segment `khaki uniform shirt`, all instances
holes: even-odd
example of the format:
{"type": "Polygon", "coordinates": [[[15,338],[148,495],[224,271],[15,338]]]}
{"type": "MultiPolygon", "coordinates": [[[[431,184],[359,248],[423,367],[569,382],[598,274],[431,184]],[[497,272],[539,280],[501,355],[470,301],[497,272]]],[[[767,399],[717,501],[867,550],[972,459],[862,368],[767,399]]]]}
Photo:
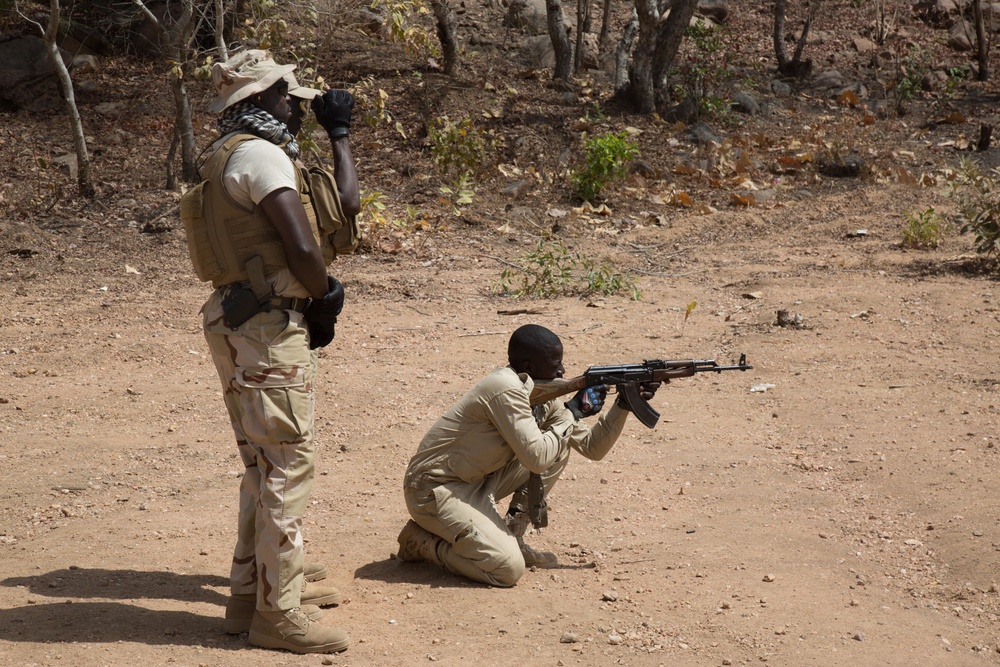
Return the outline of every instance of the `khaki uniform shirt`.
{"type": "Polygon", "coordinates": [[[535,409],[541,413],[541,422],[536,422],[529,400],[534,383],[526,374],[518,374],[508,366],[496,370],[482,380],[440,418],[425,435],[407,468],[403,485],[413,488],[427,488],[458,481],[476,484],[517,458],[524,468],[535,473],[542,473],[552,465],[566,447],[572,447],[590,460],[600,460],[608,453],[624,427],[628,412],[614,406],[601,416],[592,428],[577,420],[564,404],[568,397],[559,397],[535,409]]]}

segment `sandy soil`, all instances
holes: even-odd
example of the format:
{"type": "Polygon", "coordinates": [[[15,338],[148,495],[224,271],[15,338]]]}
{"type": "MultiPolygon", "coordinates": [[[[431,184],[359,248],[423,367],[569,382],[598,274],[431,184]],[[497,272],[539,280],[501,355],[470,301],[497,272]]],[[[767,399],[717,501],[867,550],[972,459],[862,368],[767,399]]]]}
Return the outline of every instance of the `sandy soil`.
{"type": "MultiPolygon", "coordinates": [[[[458,82],[445,81],[399,50],[395,62],[371,61],[368,42],[320,45],[329,81],[374,76],[412,140],[403,141],[390,125],[355,132],[363,190],[384,192],[387,220],[359,255],[342,258],[333,268],[349,293],[336,342],[322,353],[318,393],[319,472],[305,528],[308,558],[327,563],[349,600],[322,621],[347,628],[354,645],[343,655],[324,657],[261,651],[221,632],[241,470],[197,312],[209,292],[193,275],[159,163],[141,151],[139,137],[169,143],[170,98],[154,98],[155,112],[128,113],[150,97],[134,62],[109,61],[82,103],[99,162],[101,196],[92,204],[71,199],[72,182],[50,161],[72,145],[59,122],[16,113],[0,132],[0,157],[11,172],[0,183],[0,534],[0,665],[411,665],[428,663],[560,666],[649,665],[1000,665],[1000,507],[997,485],[1000,378],[996,362],[1000,309],[996,269],[971,256],[971,239],[950,234],[936,251],[906,251],[899,246],[906,211],[952,210],[944,177],[962,155],[954,145],[997,118],[996,89],[967,86],[946,99],[921,98],[906,118],[876,118],[817,92],[767,99],[770,110],[757,119],[732,117],[720,131],[754,157],[744,173],[687,143],[683,129],[621,113],[604,99],[607,116],[592,132],[639,128],[642,158],[658,175],[632,179],[609,195],[610,215],[577,216],[565,180],[537,178],[532,192],[514,200],[502,190],[518,177],[494,172],[476,183],[476,199],[456,219],[442,203],[419,127],[437,114],[498,108],[504,115],[490,126],[509,140],[495,160],[552,173],[564,145],[579,154],[579,121],[598,93],[569,105],[541,79],[522,79],[499,30],[499,9],[482,5],[463,15],[463,28],[484,36],[458,82]],[[560,569],[531,571],[509,591],[478,586],[429,565],[402,563],[392,557],[406,513],[400,487],[405,464],[432,421],[481,376],[502,363],[508,333],[528,321],[544,324],[563,336],[569,376],[593,365],[657,358],[711,358],[730,364],[745,352],[753,371],[678,379],[653,401],[664,417],[653,431],[633,421],[604,462],[574,459],[550,500],[550,526],[528,541],[560,555],[560,569]],[[502,270],[548,235],[636,277],[643,298],[622,296],[516,301],[492,293],[502,270]],[[810,162],[790,170],[778,157],[827,150],[843,139],[873,167],[862,179],[827,179],[810,162]],[[715,208],[707,215],[663,203],[671,187],[715,208]],[[732,196],[748,178],[757,184],[758,206],[734,208],[732,196]],[[930,122],[957,109],[965,114],[959,123],[930,122]],[[93,105],[111,100],[123,105],[97,114],[93,105]],[[787,310],[793,325],[778,326],[778,310],[787,310]]],[[[809,52],[818,60],[858,73],[866,66],[850,45],[854,3],[839,3],[832,41],[809,52]]],[[[734,12],[733,33],[758,36],[739,57],[759,64],[769,50],[768,11],[734,12]]],[[[934,43],[935,33],[910,20],[905,29],[934,43]]],[[[198,117],[199,146],[207,143],[209,120],[198,117]]],[[[769,75],[757,65],[750,73],[765,91],[769,75]]],[[[980,157],[999,163],[995,147],[980,157]]]]}
{"type": "MultiPolygon", "coordinates": [[[[899,251],[893,224],[874,213],[914,191],[868,188],[846,195],[753,213],[728,213],[626,235],[615,252],[624,266],[637,256],[671,265],[670,275],[642,277],[643,300],[566,298],[523,303],[539,314],[508,316],[511,302],[486,293],[499,271],[480,238],[420,261],[364,255],[345,258],[335,267],[352,297],[335,345],[322,353],[318,424],[321,470],[306,524],[309,558],[326,562],[351,600],[325,619],[349,629],[355,644],[332,664],[465,664],[487,660],[508,665],[998,664],[1000,525],[996,499],[998,385],[994,358],[998,316],[995,277],[968,272],[954,239],[929,271],[925,254],[899,251]],[[399,482],[408,457],[432,420],[481,375],[500,363],[507,334],[526,321],[549,325],[566,339],[568,374],[590,365],[657,357],[734,359],[744,351],[755,370],[674,381],[655,398],[664,418],[654,431],[632,422],[605,462],[573,461],[552,499],[551,526],[530,541],[560,554],[562,568],[530,572],[510,591],[469,584],[439,569],[394,561],[395,536],[406,517],[399,482]],[[802,328],[776,326],[778,308],[803,315],[802,328]],[[690,301],[699,302],[686,324],[682,314],[690,301]],[[869,235],[851,239],[844,232],[863,228],[869,235]]],[[[319,664],[322,658],[263,653],[220,631],[240,469],[196,313],[207,292],[190,274],[180,232],[136,237],[120,256],[90,254],[84,238],[74,250],[2,259],[9,300],[2,318],[0,414],[3,579],[0,588],[0,660],[5,664],[319,664]]]]}

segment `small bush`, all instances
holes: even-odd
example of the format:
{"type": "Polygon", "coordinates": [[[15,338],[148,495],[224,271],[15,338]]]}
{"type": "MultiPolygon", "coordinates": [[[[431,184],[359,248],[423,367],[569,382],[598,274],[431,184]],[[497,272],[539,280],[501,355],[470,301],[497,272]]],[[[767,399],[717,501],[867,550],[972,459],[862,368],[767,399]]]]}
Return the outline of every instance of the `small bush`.
{"type": "Polygon", "coordinates": [[[637,145],[628,140],[626,132],[610,133],[588,139],[585,144],[585,163],[575,173],[572,180],[577,197],[589,201],[595,199],[604,189],[612,183],[623,179],[627,172],[628,162],[638,155],[637,145]]]}
{"type": "Polygon", "coordinates": [[[525,254],[516,261],[519,267],[502,270],[497,289],[500,293],[516,297],[533,297],[550,298],[562,296],[601,294],[612,295],[628,292],[635,301],[642,295],[630,276],[618,272],[605,263],[597,264],[593,259],[571,251],[558,241],[547,242],[542,239],[533,251],[525,254]]]}
{"type": "Polygon", "coordinates": [[[907,223],[903,230],[902,245],[907,248],[920,249],[936,249],[950,227],[945,220],[935,212],[934,208],[929,208],[921,212],[911,212],[907,214],[907,223]]]}
{"type": "Polygon", "coordinates": [[[461,178],[465,175],[478,175],[482,169],[487,152],[492,144],[491,137],[474,123],[470,116],[458,121],[451,121],[446,115],[434,119],[428,128],[428,137],[433,157],[443,177],[453,175],[461,178]]]}
{"type": "Polygon", "coordinates": [[[995,258],[1000,254],[1000,168],[985,173],[982,168],[972,160],[966,159],[961,162],[955,181],[952,184],[952,195],[958,202],[957,222],[961,225],[960,234],[972,233],[975,238],[975,249],[977,253],[995,258]]]}

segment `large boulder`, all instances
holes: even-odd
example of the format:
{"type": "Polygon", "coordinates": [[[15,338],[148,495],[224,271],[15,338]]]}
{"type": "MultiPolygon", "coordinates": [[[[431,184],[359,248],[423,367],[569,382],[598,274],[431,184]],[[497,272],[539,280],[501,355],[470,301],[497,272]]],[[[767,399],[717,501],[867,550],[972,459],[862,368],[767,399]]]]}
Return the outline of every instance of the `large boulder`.
{"type": "Polygon", "coordinates": [[[505,26],[522,30],[528,35],[536,35],[547,34],[547,17],[545,0],[511,0],[505,20],[505,26]]]}
{"type": "MultiPolygon", "coordinates": [[[[0,37],[0,111],[16,111],[22,109],[34,112],[50,111],[62,107],[63,101],[59,88],[57,74],[44,41],[39,37],[32,35],[0,37]]],[[[68,67],[69,55],[60,49],[60,55],[68,67]]]]}

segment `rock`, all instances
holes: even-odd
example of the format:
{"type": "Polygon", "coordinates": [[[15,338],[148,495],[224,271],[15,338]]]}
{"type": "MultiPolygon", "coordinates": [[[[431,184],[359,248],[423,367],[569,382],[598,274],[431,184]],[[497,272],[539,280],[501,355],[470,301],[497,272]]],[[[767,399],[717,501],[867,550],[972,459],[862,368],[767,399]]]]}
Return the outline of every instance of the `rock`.
{"type": "Polygon", "coordinates": [[[926,91],[935,92],[942,90],[949,79],[947,72],[940,70],[931,70],[924,75],[921,81],[921,88],[926,91]]]}
{"type": "Polygon", "coordinates": [[[570,644],[579,642],[579,638],[577,634],[572,632],[564,632],[560,638],[560,643],[570,644]]]}
{"type": "Polygon", "coordinates": [[[531,180],[527,179],[521,179],[504,187],[502,191],[504,195],[511,197],[513,199],[519,199],[531,191],[533,184],[531,180]]]}
{"type": "Polygon", "coordinates": [[[78,54],[73,58],[69,68],[71,73],[74,75],[91,72],[96,72],[98,68],[98,60],[96,56],[88,54],[78,54]]]}
{"type": "Polygon", "coordinates": [[[826,70],[816,75],[810,86],[815,89],[827,90],[832,89],[842,90],[846,85],[843,75],[837,69],[826,70]]]}
{"type": "Polygon", "coordinates": [[[863,163],[861,159],[855,156],[848,156],[837,158],[821,159],[818,164],[819,172],[825,175],[838,178],[857,177],[861,174],[863,163]]]}
{"type": "Polygon", "coordinates": [[[614,591],[605,591],[602,596],[602,601],[607,601],[614,602],[618,600],[618,593],[614,591]]]}
{"type": "Polygon", "coordinates": [[[753,116],[757,115],[760,111],[760,106],[755,99],[750,93],[744,91],[739,93],[735,96],[731,106],[735,110],[753,116]]]}
{"type": "Polygon", "coordinates": [[[538,69],[552,69],[555,65],[555,58],[554,49],[550,37],[546,34],[526,37],[522,43],[520,49],[520,56],[523,64],[529,68],[538,69]]]}
{"type": "Polygon", "coordinates": [[[790,85],[780,80],[772,80],[770,86],[772,93],[780,97],[786,97],[792,95],[792,89],[790,85]]]}
{"type": "Polygon", "coordinates": [[[974,38],[975,30],[972,24],[960,18],[955,23],[949,31],[948,46],[959,51],[969,51],[973,50],[974,38]]]}
{"type": "Polygon", "coordinates": [[[696,10],[696,14],[709,18],[713,21],[720,24],[725,23],[729,14],[729,5],[728,0],[699,0],[696,10]]]}
{"type": "Polygon", "coordinates": [[[686,123],[690,123],[697,119],[697,105],[692,99],[685,99],[678,104],[666,110],[661,115],[665,122],[672,123],[681,122],[686,123]]]}
{"type": "Polygon", "coordinates": [[[765,574],[762,581],[770,583],[775,581],[775,576],[772,574],[765,574]]]}
{"type": "MultiPolygon", "coordinates": [[[[41,38],[33,35],[0,38],[0,111],[16,111],[21,109],[34,112],[45,112],[61,109],[64,104],[59,88],[57,75],[44,42],[41,38]]],[[[69,55],[60,48],[60,54],[68,68],[71,61],[69,55]]]]}
{"type": "MultiPolygon", "coordinates": [[[[546,7],[545,0],[511,0],[504,22],[504,26],[523,30],[528,36],[541,35],[548,35],[546,7]]],[[[572,28],[567,20],[563,18],[568,28],[572,28]]]]}
{"type": "Polygon", "coordinates": [[[853,44],[856,51],[862,54],[876,51],[877,46],[873,41],[856,35],[853,39],[853,44]]]}
{"type": "Polygon", "coordinates": [[[708,125],[702,122],[698,122],[688,128],[687,132],[692,141],[697,144],[703,144],[713,142],[721,144],[722,140],[708,125]]]}

